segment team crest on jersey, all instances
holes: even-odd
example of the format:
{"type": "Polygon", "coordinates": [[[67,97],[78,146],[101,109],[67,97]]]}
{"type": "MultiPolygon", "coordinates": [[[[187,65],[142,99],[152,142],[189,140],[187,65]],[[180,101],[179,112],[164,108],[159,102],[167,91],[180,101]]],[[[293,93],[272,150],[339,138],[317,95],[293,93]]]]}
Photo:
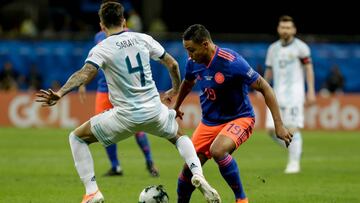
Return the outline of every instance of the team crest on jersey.
{"type": "Polygon", "coordinates": [[[215,75],[215,82],[218,84],[222,84],[223,83],[225,79],[224,75],[220,72],[217,72],[215,75]]]}

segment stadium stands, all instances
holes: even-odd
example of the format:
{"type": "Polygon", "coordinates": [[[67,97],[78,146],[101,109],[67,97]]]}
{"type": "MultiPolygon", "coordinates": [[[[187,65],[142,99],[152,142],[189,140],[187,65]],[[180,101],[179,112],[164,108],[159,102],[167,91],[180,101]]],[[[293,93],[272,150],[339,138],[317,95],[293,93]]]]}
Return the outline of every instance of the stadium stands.
{"type": "MultiPolygon", "coordinates": [[[[72,72],[82,66],[88,52],[93,45],[91,41],[26,41],[15,40],[11,41],[0,41],[0,72],[3,68],[3,64],[7,61],[11,61],[18,72],[28,76],[31,65],[36,64],[43,79],[42,88],[49,88],[55,80],[63,84],[72,72]]],[[[316,91],[320,90],[325,79],[330,70],[334,65],[338,65],[345,79],[344,92],[360,92],[360,80],[357,78],[360,73],[360,44],[354,43],[310,43],[315,68],[316,82],[316,91]]],[[[264,68],[266,49],[269,43],[229,43],[227,42],[218,44],[223,47],[227,47],[235,50],[244,56],[254,68],[260,67],[264,68]]],[[[163,41],[166,50],[176,57],[180,65],[182,77],[184,73],[183,69],[187,59],[187,55],[182,45],[181,41],[174,41],[163,41]]],[[[158,86],[159,90],[166,90],[172,85],[166,69],[155,63],[153,64],[153,77],[158,86]]],[[[89,90],[95,90],[96,86],[94,82],[89,85],[89,90]]]]}

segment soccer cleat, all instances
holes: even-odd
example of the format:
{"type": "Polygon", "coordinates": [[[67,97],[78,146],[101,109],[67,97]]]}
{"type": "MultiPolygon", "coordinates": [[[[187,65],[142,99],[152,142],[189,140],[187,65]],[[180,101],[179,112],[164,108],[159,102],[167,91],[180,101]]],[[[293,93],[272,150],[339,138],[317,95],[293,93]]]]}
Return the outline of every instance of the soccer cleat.
{"type": "Polygon", "coordinates": [[[147,165],[147,169],[151,176],[154,177],[159,177],[159,175],[160,175],[158,170],[154,165],[152,162],[150,163],[145,164],[147,165]]]}
{"type": "Polygon", "coordinates": [[[111,168],[103,175],[106,176],[122,176],[123,174],[123,172],[120,166],[117,166],[115,170],[112,168],[111,168]]]}
{"type": "Polygon", "coordinates": [[[219,195],[215,189],[210,186],[203,176],[196,174],[194,174],[191,180],[192,184],[201,191],[208,203],[221,203],[221,200],[219,195]]]}
{"type": "Polygon", "coordinates": [[[237,198],[236,203],[248,203],[248,198],[244,198],[246,199],[238,199],[237,198]]]}
{"type": "Polygon", "coordinates": [[[93,193],[88,195],[84,195],[83,199],[81,203],[103,203],[105,202],[104,198],[102,194],[98,189],[97,191],[93,193]]]}
{"type": "Polygon", "coordinates": [[[289,174],[295,174],[300,172],[300,163],[295,161],[292,161],[288,163],[286,168],[284,172],[284,173],[289,174]]]}

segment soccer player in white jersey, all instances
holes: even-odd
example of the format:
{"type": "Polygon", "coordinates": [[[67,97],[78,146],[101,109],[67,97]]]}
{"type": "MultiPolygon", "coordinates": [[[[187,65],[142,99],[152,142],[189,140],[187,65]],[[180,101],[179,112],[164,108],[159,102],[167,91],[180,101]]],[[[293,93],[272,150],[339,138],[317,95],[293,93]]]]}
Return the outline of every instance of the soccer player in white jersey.
{"type": "Polygon", "coordinates": [[[90,52],[83,67],[72,75],[59,91],[55,92],[50,89],[46,91],[42,89],[38,94],[37,102],[42,102],[42,106],[51,106],[56,104],[61,98],[72,90],[91,81],[97,73],[98,67],[103,70],[108,84],[110,100],[114,108],[93,117],[70,133],[69,140],[75,164],[76,169],[85,187],[86,191],[82,203],[104,202],[104,198],[97,186],[95,178],[93,160],[88,145],[98,141],[105,146],[118,142],[131,136],[138,131],[143,130],[152,134],[161,136],[167,139],[176,146],[180,154],[193,173],[192,184],[202,192],[208,202],[220,202],[220,198],[216,190],[211,187],[204,178],[201,165],[191,140],[182,134],[175,119],[176,114],[175,110],[170,110],[162,103],[151,74],[150,63],[150,58],[158,60],[168,68],[171,78],[173,87],[164,94],[163,101],[168,101],[178,93],[180,84],[180,75],[177,61],[169,54],[165,52],[164,48],[149,35],[133,32],[126,32],[123,28],[124,19],[123,12],[123,7],[120,3],[108,2],[101,5],[99,12],[100,26],[108,37],[93,48],[90,52]]]}
{"type": "MultiPolygon", "coordinates": [[[[268,49],[266,59],[266,65],[267,67],[264,78],[269,82],[273,78],[273,88],[279,104],[284,123],[293,133],[293,139],[288,148],[288,162],[284,173],[296,173],[300,172],[300,162],[302,151],[302,138],[300,129],[304,127],[304,104],[309,105],[313,104],[315,101],[314,78],[313,66],[311,60],[309,47],[302,41],[295,37],[296,32],[296,28],[292,17],[288,16],[282,16],[279,20],[278,28],[277,29],[280,39],[272,44],[268,49]],[[305,99],[305,80],[304,71],[306,75],[307,89],[306,102],[305,99]]],[[[285,146],[284,142],[276,138],[274,130],[274,125],[269,111],[267,112],[266,127],[270,135],[283,146],[285,146]]]]}

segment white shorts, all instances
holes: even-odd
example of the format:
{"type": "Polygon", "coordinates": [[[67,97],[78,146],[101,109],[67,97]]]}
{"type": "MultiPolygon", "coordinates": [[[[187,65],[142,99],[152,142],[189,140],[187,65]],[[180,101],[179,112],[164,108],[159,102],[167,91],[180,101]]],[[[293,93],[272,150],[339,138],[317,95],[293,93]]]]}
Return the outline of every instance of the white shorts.
{"type": "Polygon", "coordinates": [[[176,114],[175,110],[169,108],[162,104],[158,114],[151,118],[144,121],[132,121],[127,119],[126,115],[122,115],[122,112],[116,107],[95,116],[90,119],[91,126],[91,130],[100,143],[102,143],[105,147],[116,143],[133,135],[137,132],[142,131],[161,137],[168,139],[170,139],[176,136],[178,129],[178,124],[175,118],[176,114]]]}
{"type": "MultiPolygon", "coordinates": [[[[282,120],[284,124],[287,128],[303,128],[304,126],[304,108],[303,104],[298,104],[300,105],[286,106],[280,106],[280,112],[282,120]]],[[[266,116],[266,128],[269,129],[273,129],[275,128],[273,119],[270,111],[268,107],[267,109],[266,116]]]]}

